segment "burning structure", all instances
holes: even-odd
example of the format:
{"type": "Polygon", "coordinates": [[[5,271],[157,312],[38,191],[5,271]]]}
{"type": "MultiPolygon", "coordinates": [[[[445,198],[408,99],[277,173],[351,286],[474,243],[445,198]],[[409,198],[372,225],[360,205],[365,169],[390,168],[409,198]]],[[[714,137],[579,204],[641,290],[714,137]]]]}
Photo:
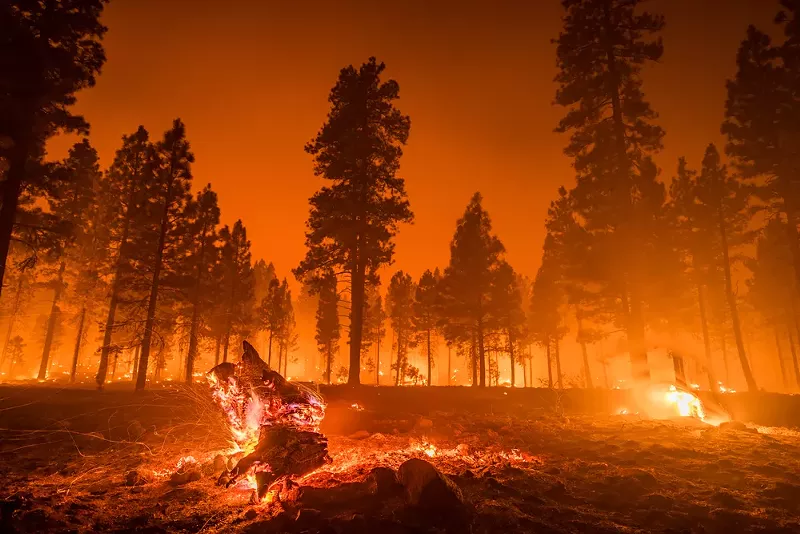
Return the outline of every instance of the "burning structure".
{"type": "Polygon", "coordinates": [[[263,498],[271,486],[291,478],[306,475],[330,461],[326,438],[318,431],[325,412],[325,403],[315,391],[288,381],[260,358],[257,352],[248,342],[244,340],[242,358],[237,364],[225,362],[214,367],[207,375],[213,396],[226,415],[234,442],[234,456],[239,457],[233,468],[223,471],[217,483],[229,487],[245,477],[255,489],[258,500],[263,498]]]}

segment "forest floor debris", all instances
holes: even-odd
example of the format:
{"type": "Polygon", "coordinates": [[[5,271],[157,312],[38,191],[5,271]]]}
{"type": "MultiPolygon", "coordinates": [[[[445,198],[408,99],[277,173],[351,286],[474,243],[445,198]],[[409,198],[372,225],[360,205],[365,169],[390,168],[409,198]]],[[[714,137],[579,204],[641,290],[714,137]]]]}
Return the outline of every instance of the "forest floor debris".
{"type": "Polygon", "coordinates": [[[800,435],[795,430],[751,425],[711,426],[690,418],[665,421],[644,420],[634,415],[564,415],[545,410],[518,409],[516,413],[476,414],[459,411],[409,413],[404,406],[373,406],[361,401],[362,410],[351,410],[352,400],[331,402],[328,406],[330,463],[254,505],[250,487],[228,490],[216,485],[216,475],[234,459],[219,456],[228,446],[224,422],[200,389],[151,391],[144,394],[75,392],[43,388],[1,388],[0,397],[0,476],[1,530],[5,532],[376,532],[522,532],[693,531],[697,532],[800,531],[800,435]],[[436,506],[458,506],[463,502],[463,514],[437,514],[436,506]],[[411,493],[430,490],[434,496],[420,506],[411,493]],[[457,516],[462,523],[447,522],[457,516]]]}

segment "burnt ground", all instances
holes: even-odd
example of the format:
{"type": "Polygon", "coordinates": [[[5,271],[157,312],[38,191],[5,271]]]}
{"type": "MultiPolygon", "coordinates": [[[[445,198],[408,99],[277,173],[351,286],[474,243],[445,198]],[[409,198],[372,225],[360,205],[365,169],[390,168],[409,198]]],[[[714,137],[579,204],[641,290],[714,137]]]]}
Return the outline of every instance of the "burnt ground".
{"type": "MultiPolygon", "coordinates": [[[[0,532],[112,532],[121,533],[204,532],[463,532],[800,532],[800,430],[749,424],[747,429],[720,429],[692,419],[653,421],[634,415],[615,415],[627,401],[623,392],[568,392],[492,390],[477,393],[466,388],[330,388],[323,391],[330,403],[322,431],[327,434],[333,463],[300,481],[301,487],[289,501],[250,504],[251,489],[216,487],[213,460],[217,452],[227,450],[226,426],[201,385],[192,390],[163,388],[137,395],[123,389],[100,392],[43,386],[0,387],[0,532]],[[428,498],[417,507],[401,492],[377,488],[369,473],[375,466],[394,468],[413,457],[428,460],[457,486],[465,504],[456,510],[444,499],[428,498]],[[170,482],[179,460],[188,455],[198,460],[199,480],[170,482]]],[[[729,413],[747,413],[760,425],[791,424],[799,416],[797,396],[737,395],[723,400],[729,413]]]]}

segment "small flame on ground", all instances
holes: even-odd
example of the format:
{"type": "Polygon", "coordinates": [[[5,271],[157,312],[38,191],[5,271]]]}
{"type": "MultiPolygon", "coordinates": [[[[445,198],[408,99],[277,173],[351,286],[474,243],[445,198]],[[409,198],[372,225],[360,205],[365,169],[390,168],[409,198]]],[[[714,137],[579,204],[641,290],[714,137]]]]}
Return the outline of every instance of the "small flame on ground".
{"type": "Polygon", "coordinates": [[[702,420],[705,419],[705,412],[701,401],[697,396],[687,391],[678,390],[675,385],[670,385],[665,397],[666,402],[671,405],[674,405],[681,417],[695,417],[702,420]]]}
{"type": "Polygon", "coordinates": [[[358,403],[353,403],[350,408],[353,410],[358,411],[362,411],[365,409],[358,403]]]}

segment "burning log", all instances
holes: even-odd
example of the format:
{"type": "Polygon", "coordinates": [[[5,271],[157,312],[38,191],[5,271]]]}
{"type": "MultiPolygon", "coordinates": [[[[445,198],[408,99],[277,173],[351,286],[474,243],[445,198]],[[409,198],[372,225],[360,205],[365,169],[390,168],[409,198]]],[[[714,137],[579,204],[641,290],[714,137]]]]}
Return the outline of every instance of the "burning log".
{"type": "Polygon", "coordinates": [[[230,486],[245,476],[254,480],[258,499],[262,499],[270,487],[280,481],[307,474],[330,462],[327,447],[327,439],[317,430],[324,415],[325,404],[316,392],[288,381],[266,364],[246,340],[243,344],[244,351],[240,362],[236,364],[227,362],[214,367],[207,375],[214,397],[225,412],[238,450],[245,454],[232,469],[223,471],[217,484],[230,486]]]}

